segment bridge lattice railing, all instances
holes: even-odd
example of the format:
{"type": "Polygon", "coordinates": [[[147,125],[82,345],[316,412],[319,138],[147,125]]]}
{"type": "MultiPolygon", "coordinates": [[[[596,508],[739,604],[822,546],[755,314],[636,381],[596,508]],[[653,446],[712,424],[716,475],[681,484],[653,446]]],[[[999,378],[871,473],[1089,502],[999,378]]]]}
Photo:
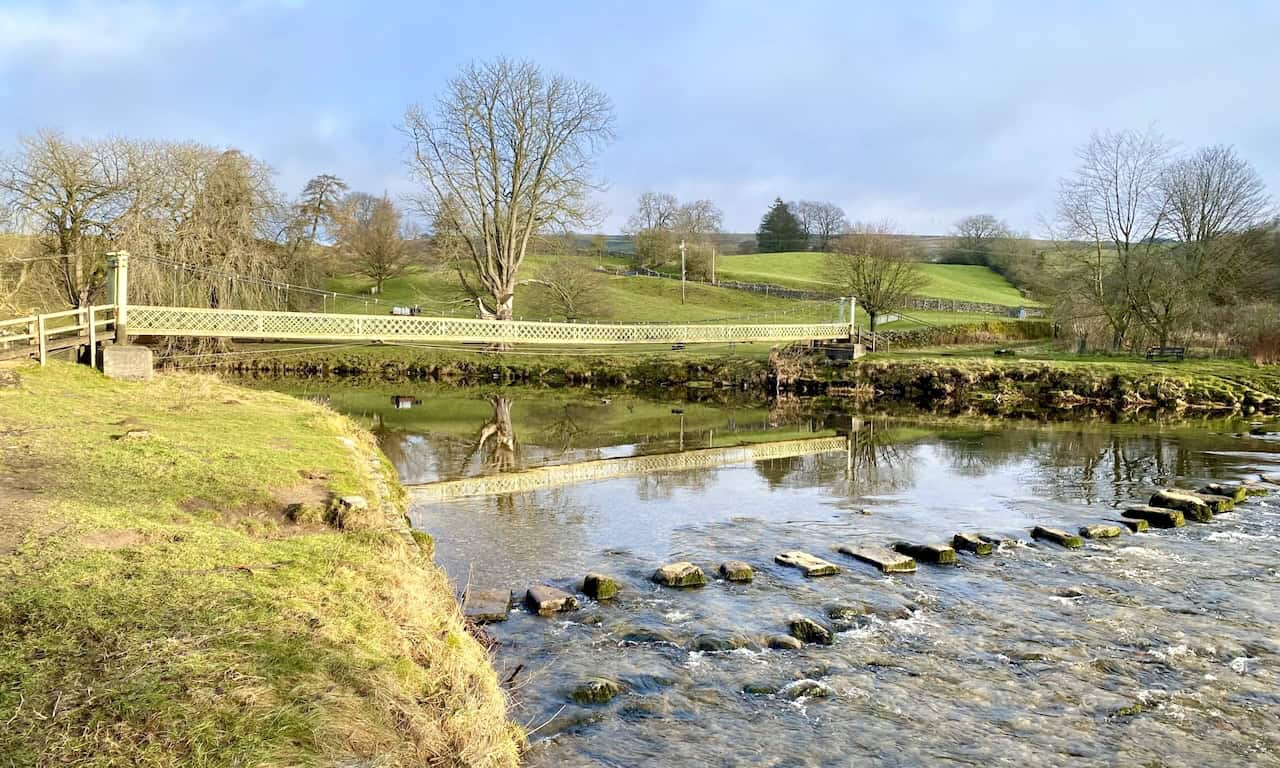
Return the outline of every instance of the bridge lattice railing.
{"type": "Polygon", "coordinates": [[[848,338],[851,330],[848,323],[747,324],[677,325],[561,323],[468,318],[281,312],[229,309],[208,309],[134,305],[129,309],[129,334],[149,336],[180,336],[312,341],[363,340],[565,345],[570,344],[693,343],[814,340],[848,338]]]}

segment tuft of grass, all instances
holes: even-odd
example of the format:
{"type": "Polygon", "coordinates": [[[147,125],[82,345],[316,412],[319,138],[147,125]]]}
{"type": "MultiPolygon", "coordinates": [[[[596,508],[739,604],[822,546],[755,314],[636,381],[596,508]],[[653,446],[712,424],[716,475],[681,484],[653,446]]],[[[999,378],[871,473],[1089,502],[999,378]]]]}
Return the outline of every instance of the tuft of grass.
{"type": "Polygon", "coordinates": [[[484,649],[466,633],[449,582],[402,529],[393,525],[402,494],[368,434],[330,410],[283,395],[245,390],[206,376],[170,375],[145,384],[112,382],[83,367],[56,364],[19,369],[21,384],[0,394],[0,621],[0,755],[14,765],[90,764],[98,766],[332,765],[376,760],[379,765],[513,766],[522,736],[505,718],[505,699],[484,649]],[[289,520],[289,504],[314,511],[318,497],[359,494],[387,515],[357,534],[289,520]]]}

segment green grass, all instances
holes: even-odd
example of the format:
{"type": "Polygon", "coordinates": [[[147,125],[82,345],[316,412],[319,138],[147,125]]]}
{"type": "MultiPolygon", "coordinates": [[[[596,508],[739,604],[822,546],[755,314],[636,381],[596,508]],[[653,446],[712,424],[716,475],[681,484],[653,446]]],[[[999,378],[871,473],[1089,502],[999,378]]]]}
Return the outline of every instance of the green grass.
{"type": "MultiPolygon", "coordinates": [[[[833,286],[823,279],[825,254],[812,252],[777,253],[722,256],[717,263],[717,275],[720,279],[769,283],[806,290],[832,290],[833,286]]],[[[1000,275],[983,266],[933,264],[923,263],[918,266],[928,282],[919,294],[924,297],[996,304],[1013,307],[1035,305],[1000,275]]]]}
{"type": "Polygon", "coordinates": [[[200,376],[170,375],[145,384],[113,382],[82,366],[17,368],[18,387],[0,387],[0,685],[0,755],[14,765],[187,766],[382,764],[515,765],[518,734],[505,720],[505,701],[484,650],[466,634],[444,574],[383,517],[378,499],[399,498],[391,469],[377,455],[370,436],[330,410],[280,394],[250,391],[200,376]],[[350,530],[290,523],[280,512],[289,500],[319,504],[330,495],[355,492],[374,500],[375,514],[345,521],[350,530]]]}

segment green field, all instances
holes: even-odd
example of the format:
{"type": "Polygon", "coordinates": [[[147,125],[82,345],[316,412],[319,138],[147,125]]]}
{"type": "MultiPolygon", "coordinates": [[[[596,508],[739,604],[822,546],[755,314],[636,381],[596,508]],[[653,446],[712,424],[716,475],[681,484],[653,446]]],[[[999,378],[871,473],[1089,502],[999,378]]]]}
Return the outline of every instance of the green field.
{"type": "MultiPolygon", "coordinates": [[[[754,320],[780,322],[835,322],[839,309],[834,301],[796,300],[689,282],[683,303],[679,281],[650,277],[602,276],[601,292],[592,309],[580,314],[580,322],[692,322],[754,320]]],[[[420,305],[425,315],[476,316],[473,307],[459,302],[467,298],[454,271],[444,268],[415,270],[405,276],[388,281],[376,302],[369,292],[372,284],[367,278],[355,276],[331,279],[326,288],[350,295],[336,299],[337,311],[384,313],[393,305],[420,305]],[[368,300],[350,296],[369,296],[368,300]]],[[[998,275],[982,267],[923,265],[937,285],[936,296],[1016,306],[1021,303],[1018,292],[998,275]]],[[[530,320],[563,320],[543,286],[529,285],[519,288],[515,303],[515,317],[530,320]]],[[[912,310],[909,318],[879,326],[884,330],[903,330],[926,325],[952,325],[992,319],[990,315],[912,310]]],[[[820,263],[821,254],[799,253],[724,257],[736,267],[737,260],[784,257],[789,261],[820,263]]],[[[522,268],[531,277],[553,256],[530,255],[522,268]]],[[[869,318],[859,309],[857,321],[865,326],[869,318]]],[[[622,262],[617,257],[605,260],[611,266],[622,262]]],[[[762,280],[743,274],[732,279],[762,280]]],[[[805,286],[792,279],[797,287],[822,287],[816,284],[805,286]]],[[[771,274],[767,282],[783,282],[771,274]]]]}
{"type": "MultiPolygon", "coordinates": [[[[832,286],[823,279],[824,254],[815,252],[788,252],[778,253],[722,256],[717,263],[717,278],[724,280],[769,283],[806,290],[831,290],[832,286]]],[[[995,304],[1013,307],[1037,304],[1022,296],[1018,290],[1000,275],[985,267],[979,266],[922,263],[918,266],[928,281],[920,295],[926,297],[995,304]]]]}

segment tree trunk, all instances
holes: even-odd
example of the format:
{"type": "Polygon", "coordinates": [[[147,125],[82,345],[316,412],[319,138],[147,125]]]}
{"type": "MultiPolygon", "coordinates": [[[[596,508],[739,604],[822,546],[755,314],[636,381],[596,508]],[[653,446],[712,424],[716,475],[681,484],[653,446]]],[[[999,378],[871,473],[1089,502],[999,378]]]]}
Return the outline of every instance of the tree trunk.
{"type": "Polygon", "coordinates": [[[494,317],[498,320],[509,320],[513,319],[514,305],[514,297],[512,293],[496,300],[494,317]]]}

